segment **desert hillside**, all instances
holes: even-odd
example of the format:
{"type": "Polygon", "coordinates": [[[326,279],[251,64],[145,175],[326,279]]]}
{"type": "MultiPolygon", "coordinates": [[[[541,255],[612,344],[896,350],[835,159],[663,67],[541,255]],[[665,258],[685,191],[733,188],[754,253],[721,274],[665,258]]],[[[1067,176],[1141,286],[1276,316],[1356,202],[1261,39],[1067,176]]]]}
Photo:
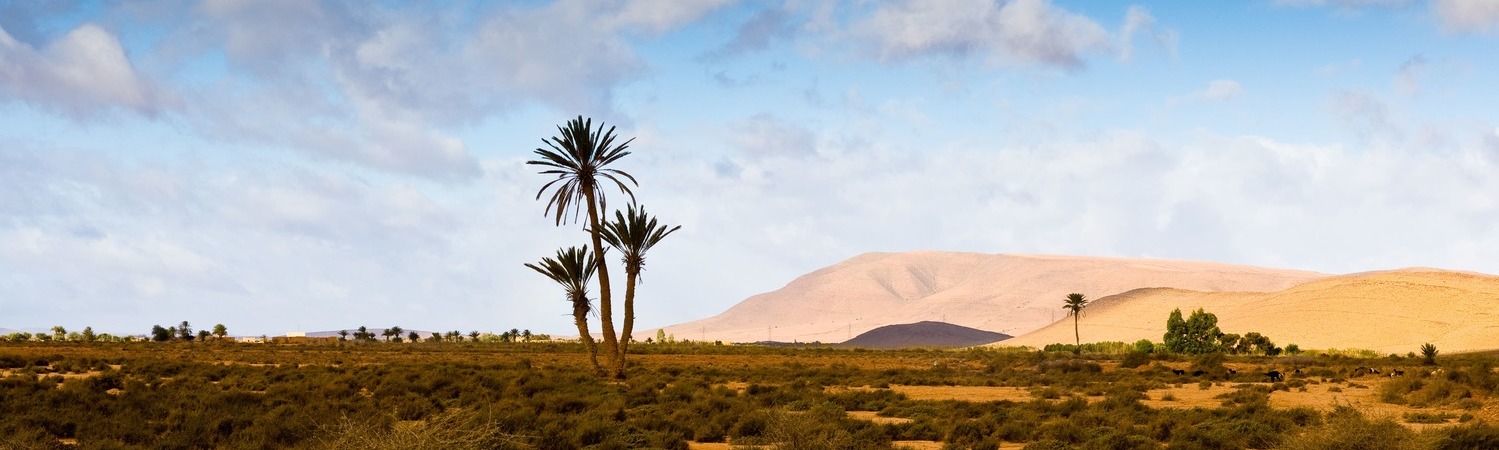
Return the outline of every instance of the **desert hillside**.
{"type": "MultiPolygon", "coordinates": [[[[1203,292],[1175,289],[1142,289],[1100,299],[1086,309],[1079,322],[1082,341],[1161,341],[1170,310],[1180,307],[1186,315],[1199,306],[1216,315],[1223,332],[1242,334],[1253,331],[1269,336],[1280,347],[1293,342],[1308,349],[1347,348],[1371,349],[1381,353],[1407,354],[1428,341],[1444,352],[1499,348],[1499,276],[1428,269],[1408,269],[1395,271],[1366,273],[1324,278],[1272,293],[1203,292]]],[[[995,345],[1037,346],[1073,342],[1073,324],[1069,319],[995,345]]]]}
{"type": "Polygon", "coordinates": [[[997,342],[1012,337],[1004,334],[992,332],[941,322],[924,321],[915,323],[882,326],[861,334],[841,344],[850,347],[884,349],[923,347],[972,347],[997,342]]]}
{"type": "Polygon", "coordinates": [[[867,253],[802,276],[780,289],[750,297],[717,316],[664,328],[666,332],[681,338],[749,342],[760,341],[841,342],[882,325],[937,321],[1012,335],[1028,333],[1064,317],[1059,303],[1070,292],[1081,292],[1097,298],[1145,287],[1166,287],[1205,291],[1246,291],[1273,292],[1326,276],[1320,273],[1187,261],[922,251],[901,253],[867,253]]]}

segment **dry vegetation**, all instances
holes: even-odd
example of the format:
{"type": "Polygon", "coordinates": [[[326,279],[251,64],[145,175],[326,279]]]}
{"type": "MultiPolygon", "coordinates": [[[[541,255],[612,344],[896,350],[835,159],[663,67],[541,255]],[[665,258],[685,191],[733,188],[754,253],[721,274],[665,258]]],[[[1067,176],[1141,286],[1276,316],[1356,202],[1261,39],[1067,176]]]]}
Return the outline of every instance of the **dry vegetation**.
{"type": "Polygon", "coordinates": [[[1499,448],[1498,375],[1490,365],[1493,357],[1473,355],[1445,356],[1433,367],[1417,358],[1281,357],[1190,358],[1160,354],[1122,364],[1118,355],[1007,350],[927,351],[874,351],[698,345],[640,345],[629,380],[595,378],[580,347],[561,344],[418,344],[268,345],[193,343],[0,343],[0,448],[392,448],[415,449],[727,448],[842,449],[893,448],[1268,448],[1331,449],[1352,442],[1380,443],[1381,448],[1499,448]],[[1263,372],[1274,369],[1288,373],[1284,381],[1270,383],[1263,372]],[[1357,368],[1378,367],[1379,376],[1357,368]]]}

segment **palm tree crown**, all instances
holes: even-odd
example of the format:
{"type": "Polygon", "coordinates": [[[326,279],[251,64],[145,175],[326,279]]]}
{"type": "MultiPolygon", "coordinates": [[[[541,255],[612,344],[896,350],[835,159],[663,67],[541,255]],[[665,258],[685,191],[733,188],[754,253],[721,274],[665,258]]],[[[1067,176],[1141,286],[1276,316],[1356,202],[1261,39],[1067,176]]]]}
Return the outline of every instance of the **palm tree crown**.
{"type": "Polygon", "coordinates": [[[597,268],[596,260],[591,254],[587,245],[580,247],[571,247],[558,250],[556,258],[544,257],[538,266],[526,262],[525,266],[530,268],[556,282],[564,288],[566,299],[573,304],[575,314],[580,312],[585,316],[591,309],[588,298],[588,286],[597,268]]]}
{"type": "Polygon", "coordinates": [[[1064,309],[1068,310],[1069,314],[1074,316],[1079,315],[1086,306],[1088,302],[1084,294],[1078,293],[1071,293],[1066,298],[1064,306],[1064,309]]]}
{"type": "Polygon", "coordinates": [[[578,205],[587,201],[590,193],[596,194],[600,209],[607,209],[604,191],[595,189],[598,176],[611,181],[634,201],[633,193],[623,180],[639,186],[633,176],[621,170],[608,168],[610,164],[630,154],[626,149],[634,138],[615,145],[614,126],[605,131],[602,123],[595,130],[591,125],[591,119],[585,120],[580,116],[568,122],[566,127],[558,126],[560,136],[542,140],[550,149],[536,148],[534,153],[542,159],[527,161],[527,165],[540,165],[549,168],[539,173],[546,175],[556,175],[555,179],[545,184],[537,194],[538,201],[549,190],[555,188],[547,205],[546,214],[554,217],[558,226],[567,222],[567,213],[571,211],[574,223],[587,207],[578,205]]]}
{"type": "Polygon", "coordinates": [[[621,251],[626,273],[638,276],[644,265],[644,254],[670,234],[680,229],[681,226],[669,227],[659,224],[656,218],[651,216],[641,206],[638,210],[635,205],[630,205],[625,212],[615,211],[615,221],[604,223],[601,236],[610,246],[621,251]]]}

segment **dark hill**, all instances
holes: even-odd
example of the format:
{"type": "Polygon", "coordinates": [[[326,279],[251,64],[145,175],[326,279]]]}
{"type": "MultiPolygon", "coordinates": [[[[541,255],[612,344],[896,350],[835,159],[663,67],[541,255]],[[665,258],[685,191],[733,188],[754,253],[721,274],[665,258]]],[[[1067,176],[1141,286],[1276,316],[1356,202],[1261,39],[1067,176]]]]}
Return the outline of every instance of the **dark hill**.
{"type": "Polygon", "coordinates": [[[883,349],[913,347],[963,347],[987,344],[1004,340],[1013,337],[1004,334],[966,327],[943,322],[923,321],[918,323],[889,325],[873,329],[843,343],[846,346],[883,349]]]}

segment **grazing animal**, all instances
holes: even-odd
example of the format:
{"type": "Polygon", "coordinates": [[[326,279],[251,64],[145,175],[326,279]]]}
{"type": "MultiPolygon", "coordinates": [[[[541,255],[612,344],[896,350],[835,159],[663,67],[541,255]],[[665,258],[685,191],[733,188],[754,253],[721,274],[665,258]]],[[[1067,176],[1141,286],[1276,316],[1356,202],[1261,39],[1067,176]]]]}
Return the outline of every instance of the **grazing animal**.
{"type": "Polygon", "coordinates": [[[1294,374],[1299,374],[1297,375],[1303,374],[1303,373],[1302,369],[1298,368],[1294,370],[1294,374]]]}
{"type": "Polygon", "coordinates": [[[1234,369],[1231,368],[1227,369],[1228,376],[1229,375],[1236,375],[1237,373],[1238,372],[1234,369]]]}
{"type": "Polygon", "coordinates": [[[1284,380],[1282,373],[1278,371],[1273,370],[1266,373],[1265,375],[1269,378],[1270,382],[1275,382],[1284,380]]]}
{"type": "Polygon", "coordinates": [[[1404,371],[1400,369],[1396,369],[1391,371],[1389,375],[1389,377],[1399,377],[1404,376],[1404,371]]]}
{"type": "Polygon", "coordinates": [[[1187,371],[1180,369],[1173,369],[1172,372],[1175,375],[1185,375],[1187,371]]]}
{"type": "Polygon", "coordinates": [[[1205,375],[1207,372],[1200,370],[1196,370],[1191,374],[1195,377],[1199,377],[1205,375]]]}

